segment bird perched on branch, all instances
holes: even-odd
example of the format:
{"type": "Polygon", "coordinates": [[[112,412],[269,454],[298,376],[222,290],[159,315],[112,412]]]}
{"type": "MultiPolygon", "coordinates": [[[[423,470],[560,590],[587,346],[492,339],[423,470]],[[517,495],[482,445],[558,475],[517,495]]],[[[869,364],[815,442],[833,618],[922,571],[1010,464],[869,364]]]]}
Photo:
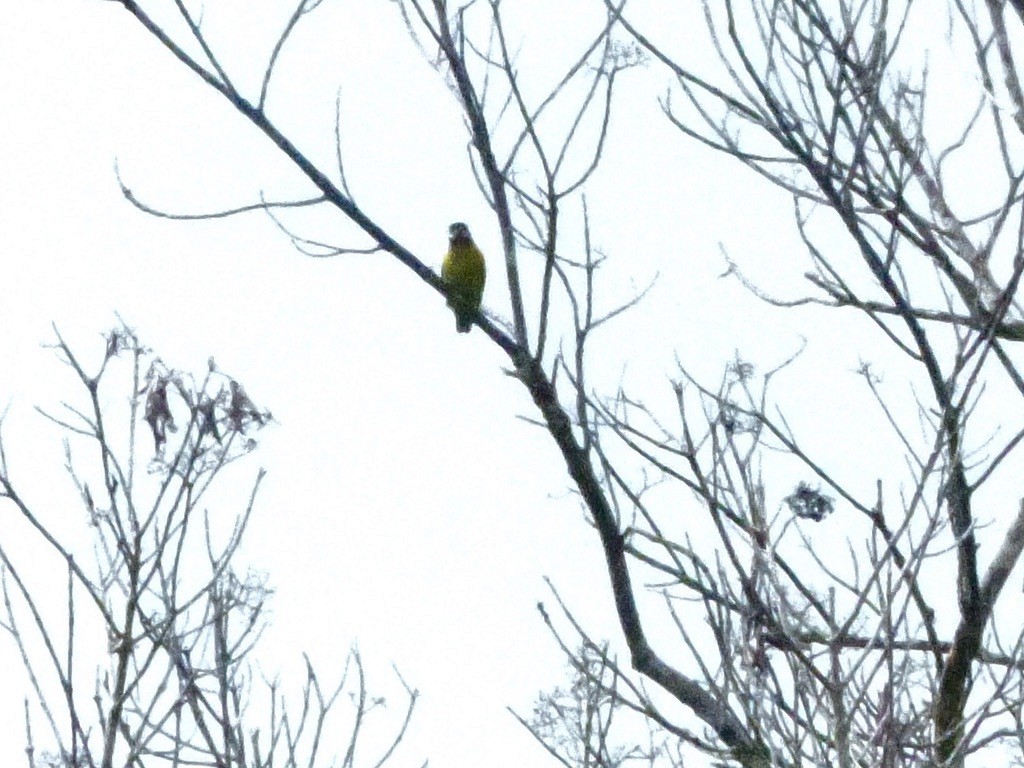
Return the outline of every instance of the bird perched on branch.
{"type": "Polygon", "coordinates": [[[473,318],[480,306],[486,277],[485,257],[473,241],[467,225],[458,221],[449,226],[449,250],[443,261],[441,273],[442,278],[448,289],[448,306],[452,308],[456,318],[456,328],[459,333],[467,333],[471,328],[473,318]]]}

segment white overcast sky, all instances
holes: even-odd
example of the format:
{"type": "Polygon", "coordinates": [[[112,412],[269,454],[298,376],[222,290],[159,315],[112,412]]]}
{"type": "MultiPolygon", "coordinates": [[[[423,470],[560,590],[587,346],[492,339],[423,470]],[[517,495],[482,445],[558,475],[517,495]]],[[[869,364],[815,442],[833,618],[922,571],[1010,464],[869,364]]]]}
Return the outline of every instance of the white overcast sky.
{"type": "MultiPolygon", "coordinates": [[[[114,165],[141,200],[168,211],[195,213],[310,193],[279,153],[115,4],[95,0],[35,0],[8,4],[0,30],[0,288],[0,403],[9,403],[7,451],[39,457],[25,477],[27,483],[63,483],[61,437],[31,410],[71,394],[70,382],[43,343],[55,322],[77,348],[98,355],[101,335],[121,315],[170,366],[200,372],[211,355],[278,419],[245,467],[269,470],[241,562],[266,571],[274,588],[273,623],[259,654],[267,670],[298,671],[303,650],[329,674],[352,642],[359,642],[374,683],[387,688],[392,661],[423,698],[402,765],[542,765],[548,758],[503,708],[527,710],[537,691],[562,683],[561,659],[534,609],[549,576],[595,635],[619,641],[597,539],[585,524],[560,459],[543,432],[517,416],[533,414],[524,389],[504,372],[506,360],[479,330],[458,336],[442,300],[387,255],[307,259],[261,214],[204,222],[167,221],[145,216],[120,197],[114,165]]],[[[612,120],[608,166],[588,194],[595,240],[611,258],[598,289],[607,309],[660,274],[649,301],[601,337],[594,383],[635,385],[652,401],[668,402],[675,354],[712,386],[737,349],[768,367],[799,348],[801,329],[815,322],[806,364],[829,363],[838,382],[792,419],[796,428],[828,422],[837,431],[857,420],[881,427],[851,372],[863,353],[850,336],[859,326],[818,322],[826,313],[769,310],[726,279],[719,243],[761,283],[793,297],[806,259],[793,235],[790,204],[741,168],[688,142],[659,116],[656,101],[669,79],[653,68],[623,75],[621,108],[612,120]]],[[[449,221],[466,220],[491,260],[485,305],[508,318],[497,233],[466,164],[466,138],[453,97],[409,39],[392,3],[328,1],[290,41],[271,92],[269,113],[310,157],[331,168],[335,95],[340,92],[342,137],[349,179],[360,205],[398,240],[438,267],[449,221]]],[[[211,36],[225,47],[225,63],[251,93],[280,14],[252,10],[279,3],[207,2],[211,36]]],[[[529,27],[521,63],[534,96],[579,48],[584,2],[565,2],[563,16],[529,27]]],[[[25,690],[3,685],[0,765],[23,761],[20,702],[25,690]]],[[[337,214],[290,218],[308,236],[357,247],[367,245],[337,214]]],[[[836,472],[870,485],[882,470],[883,456],[865,453],[836,472]]],[[[57,529],[82,526],[77,507],[47,509],[46,517],[57,529]]],[[[13,647],[0,639],[0,660],[15,666],[13,647]]],[[[237,472],[239,506],[247,494],[244,472],[237,472]]],[[[64,583],[55,561],[54,585],[64,583]]]]}

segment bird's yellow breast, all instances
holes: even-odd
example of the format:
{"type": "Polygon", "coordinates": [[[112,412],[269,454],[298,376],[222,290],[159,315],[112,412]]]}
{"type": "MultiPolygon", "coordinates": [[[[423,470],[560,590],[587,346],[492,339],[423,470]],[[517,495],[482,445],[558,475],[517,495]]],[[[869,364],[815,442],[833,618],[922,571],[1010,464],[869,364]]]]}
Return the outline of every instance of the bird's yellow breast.
{"type": "Polygon", "coordinates": [[[442,264],[442,277],[447,284],[456,291],[468,302],[478,308],[481,299],[486,277],[486,269],[483,255],[473,242],[452,244],[442,264]]]}

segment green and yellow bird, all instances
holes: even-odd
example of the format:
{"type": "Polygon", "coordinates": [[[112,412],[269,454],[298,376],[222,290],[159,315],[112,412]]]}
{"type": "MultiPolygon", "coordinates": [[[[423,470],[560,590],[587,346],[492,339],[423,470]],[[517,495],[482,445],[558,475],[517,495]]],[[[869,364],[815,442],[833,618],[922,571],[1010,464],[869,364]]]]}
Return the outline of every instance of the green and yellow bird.
{"type": "Polygon", "coordinates": [[[456,328],[459,333],[466,333],[470,331],[473,319],[480,306],[486,278],[486,268],[483,254],[473,241],[467,225],[457,221],[449,226],[449,250],[444,259],[441,272],[442,278],[448,289],[448,306],[452,308],[456,318],[456,328]]]}

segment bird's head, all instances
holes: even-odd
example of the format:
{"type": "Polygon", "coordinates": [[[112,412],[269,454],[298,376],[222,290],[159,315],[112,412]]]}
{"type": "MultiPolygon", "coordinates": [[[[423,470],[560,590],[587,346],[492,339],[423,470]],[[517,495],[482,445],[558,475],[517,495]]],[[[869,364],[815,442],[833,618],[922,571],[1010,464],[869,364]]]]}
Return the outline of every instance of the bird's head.
{"type": "Polygon", "coordinates": [[[468,227],[465,223],[459,222],[454,222],[449,227],[449,238],[451,243],[464,242],[471,242],[472,238],[468,227]]]}

